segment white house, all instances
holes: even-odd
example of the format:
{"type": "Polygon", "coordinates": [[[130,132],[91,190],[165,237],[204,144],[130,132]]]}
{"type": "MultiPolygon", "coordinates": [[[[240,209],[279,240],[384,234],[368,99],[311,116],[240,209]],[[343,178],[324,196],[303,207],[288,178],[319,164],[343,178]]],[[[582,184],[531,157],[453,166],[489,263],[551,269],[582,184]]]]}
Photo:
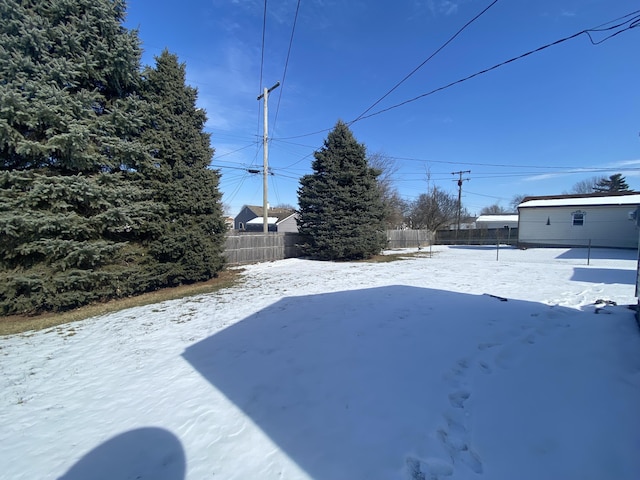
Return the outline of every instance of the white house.
{"type": "Polygon", "coordinates": [[[543,246],[584,246],[626,248],[637,248],[639,235],[634,216],[636,209],[640,204],[640,194],[634,193],[628,194],[607,194],[565,195],[542,197],[526,197],[519,206],[518,239],[520,245],[543,246]]]}

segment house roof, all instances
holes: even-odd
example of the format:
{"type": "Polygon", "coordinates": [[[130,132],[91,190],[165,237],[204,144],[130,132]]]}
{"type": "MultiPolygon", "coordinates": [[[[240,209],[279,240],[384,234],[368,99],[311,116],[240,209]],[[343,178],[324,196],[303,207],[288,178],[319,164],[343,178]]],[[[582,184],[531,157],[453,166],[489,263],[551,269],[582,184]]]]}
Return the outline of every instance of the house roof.
{"type": "MultiPolygon", "coordinates": [[[[247,224],[263,224],[264,220],[262,216],[261,216],[250,220],[245,223],[247,224]]],[[[277,217],[269,217],[267,218],[268,224],[275,224],[279,221],[277,217]]]]}
{"type": "MultiPolygon", "coordinates": [[[[267,213],[269,218],[273,217],[277,219],[274,223],[279,222],[295,214],[295,210],[288,209],[284,208],[268,208],[267,213]]],[[[242,209],[246,208],[256,215],[256,217],[260,217],[260,222],[257,223],[262,222],[263,212],[263,207],[259,206],[245,205],[242,209]]],[[[270,219],[268,223],[272,223],[270,219]]]]}
{"type": "Polygon", "coordinates": [[[518,208],[540,207],[571,206],[592,206],[611,205],[640,205],[640,194],[634,192],[630,194],[606,195],[599,194],[578,196],[572,195],[541,197],[528,197],[524,199],[522,203],[518,205],[518,208]]]}
{"type": "Polygon", "coordinates": [[[518,222],[518,214],[508,214],[506,215],[480,215],[476,220],[476,222],[518,222]]]}

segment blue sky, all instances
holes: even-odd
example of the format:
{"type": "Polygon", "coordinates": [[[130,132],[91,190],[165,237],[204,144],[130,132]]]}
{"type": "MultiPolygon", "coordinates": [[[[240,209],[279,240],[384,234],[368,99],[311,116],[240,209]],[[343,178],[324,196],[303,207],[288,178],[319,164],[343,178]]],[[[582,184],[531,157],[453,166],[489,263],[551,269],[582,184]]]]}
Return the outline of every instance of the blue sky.
{"type": "MultiPolygon", "coordinates": [[[[266,17],[264,0],[192,0],[180,4],[166,0],[129,0],[126,27],[138,28],[144,51],[143,64],[154,65],[154,57],[166,47],[187,64],[187,82],[199,90],[198,105],[206,110],[215,153],[212,164],[222,172],[221,190],[230,215],[235,215],[244,204],[262,205],[262,175],[246,171],[262,168],[262,104],[256,98],[264,88],[283,82],[269,97],[269,201],[272,206],[297,203],[298,178],[311,171],[312,152],[320,147],[337,120],[353,121],[430,56],[471,19],[491,4],[493,0],[399,0],[392,2],[348,0],[301,0],[294,31],[297,0],[267,0],[266,17]],[[289,63],[285,63],[293,31],[289,63]]],[[[372,153],[383,153],[395,160],[395,188],[409,201],[427,190],[428,181],[457,196],[456,172],[465,171],[461,202],[472,214],[493,203],[508,208],[515,194],[544,195],[568,192],[578,181],[623,172],[631,188],[640,190],[640,64],[637,60],[640,28],[633,28],[594,46],[585,34],[443,90],[350,125],[355,136],[372,153]]],[[[634,0],[499,0],[442,50],[367,113],[373,113],[414,98],[542,46],[629,14],[640,7],[634,0]]],[[[618,30],[591,34],[596,43],[618,30]]]]}

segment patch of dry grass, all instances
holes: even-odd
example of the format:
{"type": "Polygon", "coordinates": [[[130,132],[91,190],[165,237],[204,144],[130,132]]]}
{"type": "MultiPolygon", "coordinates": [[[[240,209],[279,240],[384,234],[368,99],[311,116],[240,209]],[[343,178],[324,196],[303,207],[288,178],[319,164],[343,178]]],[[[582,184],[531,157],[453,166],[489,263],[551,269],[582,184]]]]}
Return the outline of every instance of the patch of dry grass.
{"type": "Polygon", "coordinates": [[[422,258],[427,257],[425,258],[431,257],[430,251],[423,250],[419,251],[417,250],[413,252],[394,253],[382,255],[376,255],[369,259],[363,260],[363,262],[368,263],[386,263],[396,261],[404,260],[417,257],[422,258]]]}
{"type": "Polygon", "coordinates": [[[143,306],[196,295],[215,292],[222,289],[232,287],[240,282],[240,268],[221,272],[218,277],[205,282],[171,288],[167,288],[147,293],[137,296],[111,300],[107,302],[88,305],[70,311],[57,313],[45,313],[31,316],[19,315],[0,317],[0,336],[15,334],[35,330],[40,330],[57,326],[134,307],[143,306]]]}

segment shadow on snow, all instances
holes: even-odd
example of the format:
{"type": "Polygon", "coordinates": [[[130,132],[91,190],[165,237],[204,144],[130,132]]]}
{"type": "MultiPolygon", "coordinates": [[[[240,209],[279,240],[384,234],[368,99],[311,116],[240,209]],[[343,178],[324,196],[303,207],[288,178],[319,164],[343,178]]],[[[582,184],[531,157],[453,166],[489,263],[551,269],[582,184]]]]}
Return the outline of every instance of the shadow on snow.
{"type": "Polygon", "coordinates": [[[636,272],[631,270],[627,270],[603,268],[583,268],[575,267],[571,279],[573,281],[596,283],[615,284],[635,285],[636,277],[636,272]]]}
{"type": "Polygon", "coordinates": [[[635,260],[637,257],[637,249],[631,249],[599,248],[591,248],[589,253],[588,247],[573,247],[555,257],[561,259],[582,259],[586,260],[588,257],[592,259],[615,260],[635,260]]]}
{"type": "Polygon", "coordinates": [[[486,295],[474,295],[405,286],[390,286],[377,288],[286,298],[227,328],[187,348],[182,356],[205,378],[251,418],[283,451],[313,478],[331,480],[345,478],[389,478],[398,472],[411,448],[419,450],[437,427],[437,410],[447,408],[443,377],[468,353],[477,352],[483,342],[491,342],[489,325],[520,319],[530,322],[549,307],[539,303],[511,300],[504,302],[486,295]],[[384,472],[379,471],[382,464],[388,467],[384,472]]]}
{"type": "Polygon", "coordinates": [[[62,476],[58,480],[88,480],[140,479],[169,480],[181,480],[185,478],[186,461],[185,456],[181,443],[177,437],[167,430],[153,427],[146,427],[125,432],[112,438],[90,451],[62,476]]]}

